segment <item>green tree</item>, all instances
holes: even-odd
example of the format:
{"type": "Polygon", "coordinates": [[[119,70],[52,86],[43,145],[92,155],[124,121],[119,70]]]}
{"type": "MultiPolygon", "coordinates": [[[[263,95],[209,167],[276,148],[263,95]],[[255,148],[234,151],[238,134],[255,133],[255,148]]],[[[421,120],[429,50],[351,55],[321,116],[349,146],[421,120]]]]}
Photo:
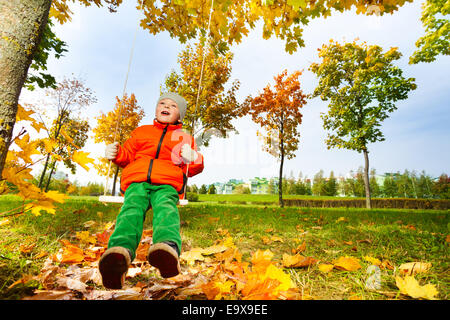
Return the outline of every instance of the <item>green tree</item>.
{"type": "Polygon", "coordinates": [[[434,194],[438,197],[442,199],[450,199],[450,177],[446,174],[441,174],[439,178],[433,185],[432,189],[434,194]]]}
{"type": "Polygon", "coordinates": [[[409,61],[410,64],[416,64],[422,62],[431,62],[436,60],[436,58],[439,54],[446,55],[450,55],[450,22],[449,18],[450,10],[450,2],[447,0],[426,0],[422,5],[422,14],[421,19],[422,23],[425,28],[425,35],[417,40],[416,47],[419,49],[414,52],[409,61]]]}
{"type": "Polygon", "coordinates": [[[208,189],[208,192],[206,193],[211,194],[216,194],[216,190],[214,185],[210,185],[208,189]]]}
{"type": "Polygon", "coordinates": [[[42,38],[34,54],[30,69],[25,80],[24,85],[28,90],[34,90],[36,84],[41,88],[56,88],[56,79],[50,74],[45,72],[47,69],[47,61],[50,55],[52,55],[57,59],[63,56],[63,52],[67,52],[67,45],[64,41],[60,40],[52,30],[53,24],[51,19],[49,19],[43,32],[42,38]]]}
{"type": "Polygon", "coordinates": [[[325,195],[330,196],[335,196],[337,195],[338,187],[336,179],[334,176],[334,172],[332,170],[328,179],[325,183],[324,185],[324,189],[325,195]]]}
{"type": "Polygon", "coordinates": [[[397,184],[395,181],[395,177],[391,174],[385,174],[385,178],[383,182],[383,192],[385,197],[389,198],[393,198],[398,196],[398,191],[397,184]]]}
{"type": "Polygon", "coordinates": [[[374,169],[372,169],[370,173],[370,185],[371,195],[374,197],[380,197],[381,195],[381,190],[379,185],[376,179],[376,170],[374,169]]]}
{"type": "Polygon", "coordinates": [[[202,185],[199,190],[199,194],[207,194],[207,192],[208,190],[206,185],[202,184],[202,185]]]}
{"type": "Polygon", "coordinates": [[[329,102],[328,112],[321,115],[324,128],[329,131],[326,142],[328,148],[342,148],[356,151],[364,154],[364,176],[366,203],[366,208],[371,208],[369,177],[369,153],[368,144],[385,140],[384,136],[380,129],[381,123],[396,109],[395,102],[406,99],[410,91],[416,88],[413,78],[405,79],[402,74],[402,70],[394,65],[393,61],[400,59],[401,55],[397,48],[393,48],[383,53],[382,48],[376,45],[359,44],[355,42],[340,44],[331,40],[329,44],[324,44],[318,52],[322,62],[311,64],[310,70],[316,74],[320,82],[314,91],[313,96],[329,102]]]}
{"type": "Polygon", "coordinates": [[[313,183],[312,188],[312,194],[318,196],[322,196],[326,194],[326,192],[325,187],[326,183],[323,170],[320,170],[319,172],[314,175],[313,183]]]}

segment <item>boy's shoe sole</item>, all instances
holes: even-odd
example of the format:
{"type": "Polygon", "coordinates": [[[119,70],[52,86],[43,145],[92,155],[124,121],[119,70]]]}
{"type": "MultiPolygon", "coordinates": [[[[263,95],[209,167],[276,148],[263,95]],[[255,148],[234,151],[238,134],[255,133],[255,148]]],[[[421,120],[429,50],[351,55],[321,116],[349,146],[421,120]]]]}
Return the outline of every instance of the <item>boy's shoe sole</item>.
{"type": "Polygon", "coordinates": [[[103,286],[109,289],[120,289],[123,287],[128,268],[131,263],[131,259],[128,250],[122,247],[111,247],[105,251],[101,258],[99,262],[99,270],[102,277],[103,286]]]}
{"type": "Polygon", "coordinates": [[[169,278],[178,275],[181,271],[177,253],[172,247],[165,243],[158,243],[151,246],[148,252],[147,257],[148,262],[153,266],[158,269],[159,269],[160,273],[163,278],[169,278]]]}

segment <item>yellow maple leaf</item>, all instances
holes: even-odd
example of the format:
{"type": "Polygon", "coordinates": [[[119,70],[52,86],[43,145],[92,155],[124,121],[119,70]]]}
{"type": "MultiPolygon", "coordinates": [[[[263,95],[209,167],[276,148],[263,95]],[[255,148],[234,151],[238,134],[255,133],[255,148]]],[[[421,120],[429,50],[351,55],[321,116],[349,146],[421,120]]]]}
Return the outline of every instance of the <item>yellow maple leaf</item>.
{"type": "Polygon", "coordinates": [[[3,219],[1,219],[0,222],[0,227],[6,225],[8,225],[10,222],[10,220],[5,218],[3,219]]]}
{"type": "Polygon", "coordinates": [[[365,256],[364,259],[365,260],[369,262],[374,265],[379,266],[381,265],[381,261],[380,260],[369,256],[365,256]]]}
{"type": "Polygon", "coordinates": [[[193,265],[195,262],[196,261],[203,261],[206,259],[205,258],[202,254],[203,249],[201,248],[193,248],[192,250],[186,251],[181,254],[180,259],[186,261],[189,265],[193,265]]]}
{"type": "Polygon", "coordinates": [[[272,256],[273,258],[273,253],[268,249],[264,251],[258,249],[252,256],[251,261],[253,265],[253,270],[259,273],[264,273],[267,268],[271,262],[272,256]]]}
{"type": "Polygon", "coordinates": [[[89,163],[94,163],[94,159],[88,157],[89,153],[87,152],[79,151],[75,151],[72,158],[74,162],[75,162],[81,166],[87,171],[89,171],[90,168],[86,165],[89,163]]]}
{"type": "Polygon", "coordinates": [[[305,257],[299,254],[294,255],[292,256],[287,254],[283,254],[282,261],[283,266],[289,268],[303,267],[307,267],[317,262],[317,260],[311,257],[305,257]]]}
{"type": "Polygon", "coordinates": [[[438,292],[434,284],[427,284],[423,286],[420,285],[416,279],[412,276],[407,275],[404,277],[397,276],[395,277],[397,287],[399,288],[401,293],[412,297],[413,298],[422,298],[430,300],[436,300],[435,296],[439,293],[438,292]]]}
{"type": "Polygon", "coordinates": [[[95,244],[96,242],[96,237],[90,235],[89,231],[82,231],[80,232],[76,232],[76,238],[79,239],[80,242],[84,244],[95,244]]]}
{"type": "Polygon", "coordinates": [[[334,265],[332,264],[320,264],[318,267],[321,272],[327,273],[331,271],[334,267],[334,265]]]}
{"type": "Polygon", "coordinates": [[[291,279],[289,274],[285,273],[283,270],[278,268],[272,264],[270,264],[267,268],[264,277],[276,280],[277,280],[281,283],[276,287],[275,292],[284,291],[294,287],[294,285],[291,279]]]}
{"type": "Polygon", "coordinates": [[[345,256],[346,257],[341,257],[334,261],[334,267],[341,270],[350,271],[354,271],[360,269],[361,267],[357,258],[345,256]]]}
{"type": "Polygon", "coordinates": [[[32,118],[29,116],[35,113],[33,110],[26,110],[22,105],[18,104],[18,106],[16,116],[16,122],[23,121],[34,121],[36,120],[32,118]]]}
{"type": "Polygon", "coordinates": [[[63,193],[59,193],[58,191],[49,191],[45,193],[45,196],[50,199],[59,203],[64,203],[65,200],[69,198],[68,197],[67,195],[63,193]]]}
{"type": "Polygon", "coordinates": [[[432,264],[431,263],[419,262],[408,262],[410,263],[405,263],[401,265],[400,265],[399,269],[401,274],[413,275],[419,273],[426,273],[430,269],[432,264]]]}

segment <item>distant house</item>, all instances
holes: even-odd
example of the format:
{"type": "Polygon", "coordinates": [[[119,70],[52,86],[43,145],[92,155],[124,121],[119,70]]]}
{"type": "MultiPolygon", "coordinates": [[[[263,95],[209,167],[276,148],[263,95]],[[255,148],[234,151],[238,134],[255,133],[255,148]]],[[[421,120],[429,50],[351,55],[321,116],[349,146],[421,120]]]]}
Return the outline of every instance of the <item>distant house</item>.
{"type": "Polygon", "coordinates": [[[270,189],[270,184],[272,184],[272,187],[276,189],[277,188],[278,180],[277,178],[271,178],[271,179],[255,177],[246,182],[241,179],[230,179],[227,183],[217,182],[213,183],[217,194],[232,194],[237,186],[241,185],[248,188],[252,194],[265,194],[269,193],[270,189]]]}
{"type": "Polygon", "coordinates": [[[250,179],[250,190],[252,194],[267,194],[269,189],[269,181],[267,178],[263,178],[255,177],[256,178],[250,179]]]}

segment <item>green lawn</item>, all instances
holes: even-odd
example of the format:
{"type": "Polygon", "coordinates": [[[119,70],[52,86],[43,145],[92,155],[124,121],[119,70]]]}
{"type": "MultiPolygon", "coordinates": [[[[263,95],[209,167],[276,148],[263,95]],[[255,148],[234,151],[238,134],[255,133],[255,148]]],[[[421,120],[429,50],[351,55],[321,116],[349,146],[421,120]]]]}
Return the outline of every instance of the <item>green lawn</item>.
{"type": "MultiPolygon", "coordinates": [[[[221,195],[202,195],[200,200],[209,202],[192,202],[180,209],[183,252],[195,247],[208,247],[221,237],[218,231],[227,229],[245,259],[249,259],[252,253],[259,249],[270,249],[274,254],[274,261],[280,262],[284,253],[291,254],[291,250],[306,242],[306,249],[301,255],[314,257],[319,263],[329,263],[341,256],[350,256],[359,258],[362,268],[355,272],[333,271],[325,274],[315,266],[299,269],[285,269],[301,291],[317,299],[346,299],[354,297],[373,300],[399,298],[394,276],[396,270],[382,269],[382,289],[375,293],[364,289],[365,271],[369,263],[363,258],[367,256],[388,261],[396,268],[402,263],[415,261],[430,262],[433,266],[428,273],[415,276],[421,284],[430,283],[435,284],[439,292],[438,299],[449,299],[449,261],[447,236],[450,230],[450,216],[448,211],[427,210],[349,209],[301,208],[290,207],[282,209],[274,205],[228,204],[218,203],[221,195]]],[[[60,239],[72,240],[76,231],[88,230],[82,224],[90,220],[95,220],[99,231],[107,222],[114,221],[121,204],[102,204],[94,197],[75,197],[58,206],[57,215],[43,214],[39,216],[24,215],[8,218],[10,223],[0,226],[0,299],[18,299],[36,287],[18,285],[8,291],[8,286],[26,274],[38,274],[45,258],[37,258],[40,253],[55,254],[61,246],[60,239]],[[32,251],[24,254],[19,247],[34,244],[32,251]]],[[[0,197],[0,213],[21,204],[14,196],[0,197]]],[[[268,202],[275,196],[237,195],[234,201],[268,202]]],[[[145,228],[151,228],[152,212],[150,209],[145,220],[145,228]]],[[[93,234],[96,229],[89,229],[93,234]]]]}

